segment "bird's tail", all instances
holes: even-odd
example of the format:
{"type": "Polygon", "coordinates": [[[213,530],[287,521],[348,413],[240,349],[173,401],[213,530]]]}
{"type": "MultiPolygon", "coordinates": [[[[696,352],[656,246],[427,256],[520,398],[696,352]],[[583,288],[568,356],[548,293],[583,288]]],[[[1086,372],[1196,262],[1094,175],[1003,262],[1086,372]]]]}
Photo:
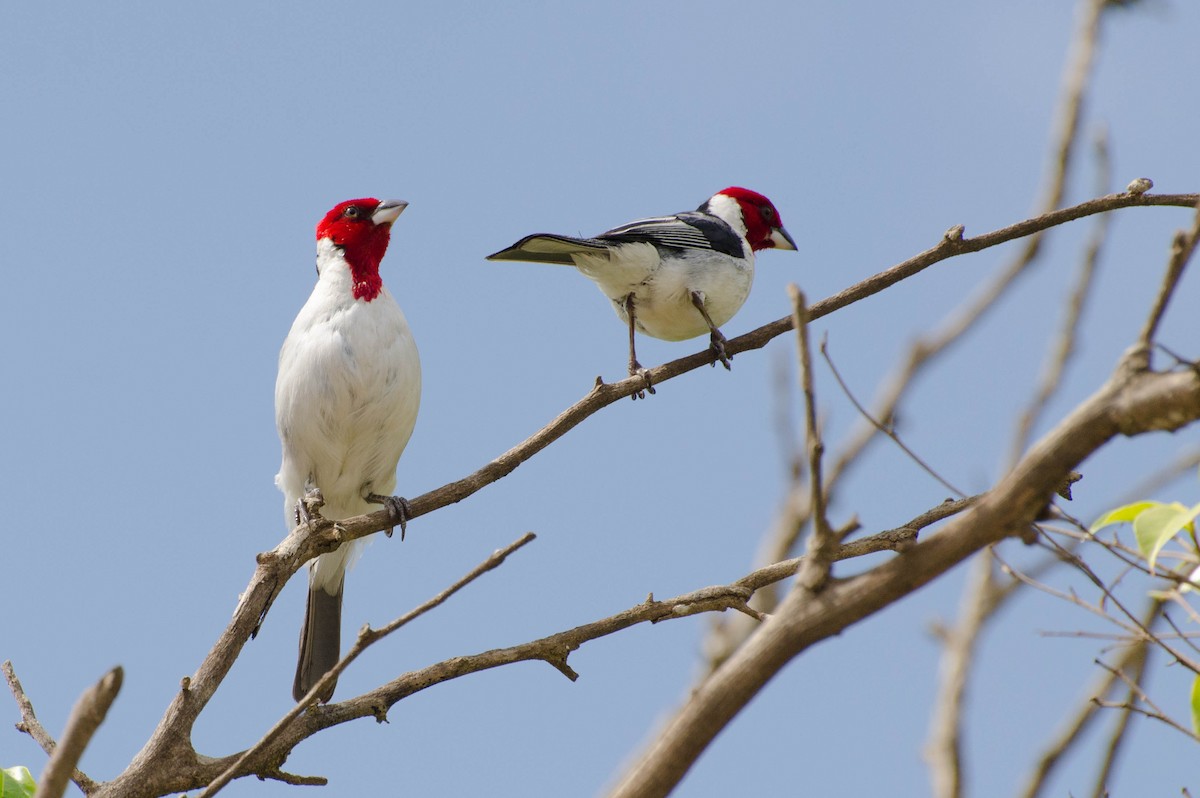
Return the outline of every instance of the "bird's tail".
{"type": "Polygon", "coordinates": [[[544,263],[563,265],[574,265],[571,254],[608,254],[609,248],[605,242],[594,239],[584,239],[552,234],[536,234],[525,237],[510,247],[488,256],[487,260],[498,261],[518,261],[544,263]]]}
{"type": "MultiPolygon", "coordinates": [[[[335,593],[331,594],[325,588],[310,583],[305,618],[300,637],[298,662],[293,688],[294,700],[300,701],[324,674],[333,668],[340,658],[340,631],[344,581],[344,577],[338,580],[335,593]]],[[[336,685],[336,680],[316,698],[323,704],[331,699],[336,685]]]]}

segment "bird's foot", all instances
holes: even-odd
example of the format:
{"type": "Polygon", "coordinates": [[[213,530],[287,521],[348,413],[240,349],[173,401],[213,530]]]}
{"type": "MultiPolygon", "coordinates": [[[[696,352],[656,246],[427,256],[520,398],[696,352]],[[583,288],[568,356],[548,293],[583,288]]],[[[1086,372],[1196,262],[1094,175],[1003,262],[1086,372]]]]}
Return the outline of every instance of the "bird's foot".
{"type": "Polygon", "coordinates": [[[389,511],[393,526],[387,530],[386,535],[391,538],[396,525],[401,527],[401,540],[404,542],[407,522],[411,517],[411,509],[407,500],[399,496],[387,496],[371,493],[365,497],[368,502],[384,505],[389,511]]]}
{"type": "MultiPolygon", "coordinates": [[[[727,370],[731,370],[730,356],[727,353],[725,348],[726,338],[719,330],[713,329],[710,336],[710,348],[715,354],[719,361],[727,370]]],[[[715,367],[716,362],[710,364],[715,367]]]]}
{"type": "Polygon", "coordinates": [[[646,392],[652,395],[656,393],[652,383],[649,370],[645,368],[635,359],[631,359],[629,366],[629,377],[635,377],[636,376],[641,377],[645,384],[644,390],[639,390],[630,396],[633,400],[644,399],[646,392]]]}
{"type": "Polygon", "coordinates": [[[297,525],[322,517],[320,511],[326,502],[319,488],[313,487],[308,487],[305,493],[297,502],[295,512],[295,518],[297,525]]]}

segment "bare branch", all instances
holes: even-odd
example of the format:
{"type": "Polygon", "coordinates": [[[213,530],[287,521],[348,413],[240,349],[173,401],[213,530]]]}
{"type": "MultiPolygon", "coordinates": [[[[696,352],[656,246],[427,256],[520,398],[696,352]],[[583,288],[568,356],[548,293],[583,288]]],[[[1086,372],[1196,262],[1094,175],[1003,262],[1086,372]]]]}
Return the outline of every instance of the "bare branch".
{"type": "MultiPolygon", "coordinates": [[[[916,517],[904,525],[844,544],[833,553],[833,561],[840,561],[882,551],[905,551],[915,543],[921,530],[933,524],[966,510],[982,497],[976,496],[959,500],[949,500],[916,517]]],[[[797,573],[803,561],[804,557],[797,557],[762,567],[737,580],[732,584],[756,591],[797,573]]]]}
{"type": "Polygon", "coordinates": [[[956,798],[963,793],[963,760],[961,748],[962,711],[975,648],[984,627],[999,600],[1000,592],[996,584],[994,562],[988,551],[975,556],[966,587],[958,621],[954,626],[938,630],[944,645],[939,668],[938,687],[930,733],[925,753],[931,771],[933,795],[939,798],[956,798]]]}
{"type": "MultiPolygon", "coordinates": [[[[652,597],[624,612],[531,642],[447,660],[404,675],[372,691],[338,703],[322,706],[300,704],[250,750],[221,758],[199,757],[187,747],[186,756],[175,749],[164,749],[175,758],[171,772],[155,771],[153,775],[127,772],[100,787],[99,796],[147,794],[147,780],[158,775],[153,794],[179,792],[209,785],[209,796],[222,786],[230,773],[235,777],[250,775],[298,784],[323,784],[325,779],[284,773],[279,767],[294,746],[324,729],[364,717],[385,721],[388,709],[402,699],[436,684],[473,673],[521,661],[544,661],[573,681],[578,676],[567,662],[569,654],[587,642],[645,622],[655,623],[704,613],[732,609],[761,617],[746,605],[756,589],[796,574],[804,563],[801,557],[747,574],[731,584],[705,588],[658,602],[652,597]]],[[[842,560],[882,551],[901,551],[912,545],[918,529],[968,507],[968,501],[936,506],[896,530],[887,530],[838,548],[833,559],[842,560]]],[[[407,622],[501,560],[531,537],[527,536],[495,554],[464,579],[425,604],[377,631],[365,630],[358,643],[344,661],[348,661],[368,643],[407,622]]]]}
{"type": "MultiPolygon", "coordinates": [[[[1061,760],[1098,718],[1097,706],[1090,697],[1104,697],[1110,694],[1117,681],[1115,673],[1109,671],[1087,690],[1088,699],[1084,701],[1055,738],[1044,749],[1020,794],[1024,798],[1036,798],[1041,795],[1048,784],[1048,780],[1061,760]]],[[[1147,658],[1149,640],[1136,638],[1124,651],[1115,668],[1121,670],[1132,667],[1136,673],[1135,679],[1140,682],[1147,658]]],[[[1118,742],[1123,737],[1129,715],[1125,714],[1118,726],[1118,730],[1110,740],[1108,762],[1114,761],[1118,742]]],[[[1152,600],[1143,617],[1144,626],[1150,628],[1158,616],[1162,605],[1160,601],[1152,600]]],[[[1105,780],[1111,766],[1104,766],[1101,782],[1105,780]]]]}
{"type": "Polygon", "coordinates": [[[813,529],[809,542],[808,553],[800,580],[806,590],[817,590],[824,585],[829,576],[829,570],[838,541],[829,524],[825,508],[821,461],[824,449],[816,419],[815,394],[813,386],[811,352],[808,335],[808,313],[805,296],[794,283],[787,287],[793,308],[792,321],[797,334],[801,389],[804,398],[805,428],[809,467],[810,499],[812,509],[813,529]]]}
{"type": "Polygon", "coordinates": [[[1099,707],[1119,709],[1140,714],[1152,719],[1158,720],[1175,729],[1195,741],[1200,742],[1200,735],[1185,727],[1167,715],[1151,700],[1138,683],[1122,671],[1096,660],[1097,665],[1116,676],[1129,688],[1132,698],[1122,703],[1110,702],[1098,698],[1092,699],[1099,707]],[[1146,704],[1150,709],[1139,706],[1134,701],[1140,701],[1146,704]]]}
{"type": "MultiPolygon", "coordinates": [[[[12,662],[6,660],[0,667],[17,704],[22,719],[16,726],[17,730],[29,734],[48,756],[53,756],[57,743],[37,719],[32,703],[16,675],[12,662]]],[[[70,776],[88,796],[97,789],[98,784],[77,769],[72,769],[70,776]]]]}
{"type": "Polygon", "coordinates": [[[17,730],[30,735],[47,755],[51,754],[56,744],[54,740],[36,717],[32,704],[15,673],[14,668],[10,660],[6,660],[1,666],[7,682],[17,704],[22,720],[16,725],[17,730]]]}
{"type": "MultiPolygon", "coordinates": [[[[1096,219],[1086,245],[1075,285],[1069,296],[1066,313],[1055,345],[1043,369],[1034,397],[1019,419],[1009,463],[1015,462],[1028,444],[1033,428],[1059,387],[1067,365],[1074,353],[1084,308],[1091,293],[1100,252],[1106,240],[1112,216],[1100,215],[1096,219]]],[[[1101,130],[1096,139],[1097,183],[1100,191],[1106,190],[1111,183],[1110,160],[1106,136],[1101,130]]]]}
{"type": "MultiPolygon", "coordinates": [[[[960,255],[977,252],[1034,234],[1053,227],[1093,215],[1131,207],[1169,206],[1191,208],[1200,202],[1200,194],[1134,194],[1122,193],[1096,198],[1071,207],[1045,213],[976,237],[945,236],[932,248],[812,305],[809,309],[810,320],[815,320],[875,294],[940,262],[960,255]]],[[[600,409],[629,396],[645,386],[644,378],[636,376],[613,383],[599,383],[585,396],[536,433],[472,474],[410,500],[411,517],[415,518],[460,501],[505,476],[600,409]]],[[[727,341],[726,352],[731,355],[759,348],[793,328],[790,315],[727,341]]],[[[710,348],[649,369],[650,380],[657,385],[716,361],[710,348]]],[[[389,528],[391,522],[388,510],[380,510],[370,514],[340,521],[346,540],[356,539],[389,528]]]]}
{"type": "Polygon", "coordinates": [[[843,392],[862,416],[877,430],[893,441],[919,468],[927,473],[944,487],[959,497],[964,497],[965,493],[961,491],[944,478],[901,440],[890,425],[886,426],[868,413],[849,388],[828,353],[827,348],[823,342],[821,352],[843,392]]]}
{"type": "Polygon", "coordinates": [[[199,794],[199,798],[210,798],[239,775],[252,773],[248,766],[265,748],[280,737],[283,731],[307,708],[315,706],[316,699],[366,648],[415,619],[439,606],[460,590],[484,574],[500,566],[510,554],[532,541],[536,537],[531,531],[507,546],[494,552],[485,560],[453,584],[416,608],[377,630],[364,627],[348,653],[314,685],[307,695],[257,742],[215,779],[199,794]]]}
{"type": "Polygon", "coordinates": [[[1186,232],[1180,231],[1173,240],[1167,269],[1153,308],[1148,317],[1139,338],[1139,345],[1149,350],[1158,327],[1165,313],[1167,305],[1177,286],[1185,267],[1194,253],[1200,233],[1200,207],[1198,207],[1191,229],[1186,232]]]}
{"type": "MultiPolygon", "coordinates": [[[[123,669],[118,665],[107,673],[79,697],[69,716],[60,743],[55,748],[39,780],[37,791],[38,798],[60,798],[65,792],[70,781],[75,780],[78,773],[76,766],[95,732],[106,716],[121,687],[123,680],[123,669]]],[[[86,779],[79,787],[86,790],[84,782],[95,788],[95,784],[86,779]]]]}
{"type": "Polygon", "coordinates": [[[785,664],[813,644],[831,636],[915,590],[984,547],[1027,528],[1041,512],[1057,485],[1086,457],[1117,435],[1132,435],[1157,429],[1176,429],[1200,418],[1200,374],[1189,372],[1156,373],[1140,368],[1136,359],[1126,357],[1104,385],[1030,449],[1014,469],[966,513],[952,520],[939,532],[901,555],[859,576],[830,584],[818,594],[793,589],[778,609],[721,667],[705,680],[621,779],[610,795],[623,798],[667,795],[714,737],[785,664]]]}
{"type": "MultiPolygon", "coordinates": [[[[116,794],[133,784],[144,786],[151,773],[162,777],[181,790],[204,784],[215,777],[214,767],[231,765],[232,761],[201,758],[190,746],[192,726],[229,671],[273,597],[304,563],[347,542],[390,527],[390,513],[386,510],[339,521],[336,526],[322,519],[298,527],[273,551],[260,555],[258,565],[230,621],[194,674],[186,678],[153,734],[122,775],[101,787],[101,794],[116,794]],[[171,775],[165,775],[163,763],[170,763],[171,775]]],[[[947,237],[929,250],[812,306],[809,316],[814,319],[880,291],[940,261],[1004,243],[1085,216],[1133,206],[1195,206],[1200,195],[1110,195],[1027,220],[975,238],[947,237]]],[[[413,518],[463,499],[504,476],[598,410],[633,393],[645,384],[639,377],[608,385],[599,382],[586,396],[537,433],[472,474],[410,501],[413,518]]],[[[1157,419],[1156,413],[1173,402],[1186,404],[1189,388],[1181,375],[1169,392],[1158,382],[1144,382],[1148,395],[1130,404],[1146,411],[1163,427],[1186,423],[1190,418],[1188,409],[1169,420],[1157,419]]],[[[731,355],[759,347],[793,327],[790,316],[728,341],[727,350],[731,355]]],[[[713,361],[707,350],[657,367],[650,373],[656,385],[713,361]]],[[[1139,418],[1127,422],[1129,429],[1139,430],[1144,422],[1139,418]]],[[[327,725],[333,709],[326,706],[319,714],[327,725]]],[[[304,727],[305,715],[288,730],[304,727]]],[[[1093,436],[1080,436],[1081,441],[1095,440],[1093,436]]],[[[1110,429],[1106,422],[1097,428],[1110,429]]]]}
{"type": "MultiPolygon", "coordinates": [[[[1119,714],[1117,721],[1109,736],[1104,755],[1093,790],[1093,798],[1103,798],[1108,794],[1107,785],[1117,762],[1118,756],[1127,739],[1133,715],[1127,712],[1119,714]]],[[[1140,688],[1145,682],[1147,665],[1151,655],[1151,648],[1149,640],[1135,645],[1135,650],[1116,668],[1122,673],[1126,668],[1133,669],[1129,679],[1140,688]]],[[[1134,692],[1131,688],[1126,695],[1126,702],[1131,703],[1134,699],[1134,692]]],[[[1145,626],[1150,627],[1155,616],[1150,613],[1145,626]]],[[[1153,607],[1152,612],[1157,612],[1159,607],[1153,607]]]]}

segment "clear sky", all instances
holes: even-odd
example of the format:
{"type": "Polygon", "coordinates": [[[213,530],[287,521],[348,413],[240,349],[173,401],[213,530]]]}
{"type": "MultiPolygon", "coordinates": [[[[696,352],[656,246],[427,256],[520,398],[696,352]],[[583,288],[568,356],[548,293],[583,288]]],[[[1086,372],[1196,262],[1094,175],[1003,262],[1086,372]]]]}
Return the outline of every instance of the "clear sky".
{"type": "MultiPolygon", "coordinates": [[[[957,222],[973,235],[1025,218],[1040,187],[1074,3],[715,3],[8,3],[0,36],[0,214],[7,228],[0,324],[5,377],[0,395],[0,476],[5,512],[3,644],[46,726],[57,735],[77,694],[115,663],[125,666],[125,687],[82,764],[94,779],[113,778],[130,759],[226,622],[255,564],[286,532],[273,479],[280,458],[272,411],[277,349],[313,284],[314,224],[335,202],[364,195],[409,200],[382,270],[420,345],[426,382],[420,419],[399,471],[400,493],[413,497],[482,467],[625,365],[624,331],[598,290],[570,269],[482,260],[529,232],[592,234],[638,217],[693,208],[722,186],[742,184],[771,196],[801,251],[761,254],[753,296],[724,330],[732,337],[788,313],[785,285],[797,280],[815,301],[927,248],[957,222]]],[[[704,369],[663,385],[652,399],[613,405],[495,486],[411,524],[407,540],[375,540],[346,585],[345,628],[382,624],[436,593],[498,547],[533,529],[539,540],[462,594],[364,656],[339,682],[340,698],[443,658],[526,641],[661,597],[735,579],[746,572],[788,482],[773,383],[795,354],[789,336],[734,360],[733,372],[704,369]]],[[[285,765],[291,772],[328,775],[331,795],[592,795],[602,788],[692,683],[707,620],[696,618],[637,629],[589,644],[572,656],[576,684],[541,663],[512,666],[435,687],[395,706],[386,727],[359,720],[302,745],[285,765]]],[[[929,625],[955,615],[962,569],[793,662],[708,750],[677,795],[926,795],[925,742],[939,651],[929,625]]],[[[1030,395],[1089,225],[1057,230],[1033,275],[917,386],[903,419],[906,442],[966,491],[988,487],[1006,456],[1013,414],[1030,395]]],[[[1117,186],[1146,175],[1164,192],[1200,191],[1195,78],[1200,72],[1200,3],[1162,0],[1109,17],[1085,125],[1108,124],[1117,186]]],[[[1096,643],[1040,634],[1104,626],[1053,599],[1027,594],[984,640],[968,723],[967,754],[975,796],[1010,795],[1095,670],[1096,643]]],[[[1013,253],[1011,247],[953,260],[814,325],[859,395],[867,400],[912,337],[945,315],[1013,253]]],[[[1120,211],[1079,356],[1052,420],[1098,386],[1141,324],[1184,209],[1120,211]]],[[[304,581],[293,579],[195,730],[200,752],[221,756],[250,744],[288,708],[304,581]]],[[[834,522],[856,513],[868,532],[896,526],[945,498],[945,489],[882,444],[843,487],[834,522]]],[[[1089,463],[1073,509],[1087,519],[1190,440],[1192,431],[1116,445],[1089,463]]],[[[1144,723],[1114,785],[1114,795],[1176,795],[1196,750],[1176,734],[1144,723]]],[[[823,365],[816,379],[833,449],[857,417],[823,365]]],[[[1162,338],[1194,356],[1196,274],[1190,275],[1162,338]]],[[[1056,795],[1087,793],[1100,736],[1055,780],[1056,795]]],[[[33,742],[0,727],[0,766],[45,763],[33,742]]],[[[705,346],[641,339],[641,361],[652,366],[705,346]]],[[[1152,680],[1183,713],[1183,676],[1160,665],[1152,680]]],[[[1072,202],[1094,194],[1093,164],[1084,158],[1068,192],[1072,202]]],[[[244,780],[226,795],[296,795],[295,788],[244,780]]],[[[1182,480],[1172,494],[1195,501],[1196,481],[1182,480]]],[[[0,697],[0,717],[16,722],[14,704],[0,697]]]]}

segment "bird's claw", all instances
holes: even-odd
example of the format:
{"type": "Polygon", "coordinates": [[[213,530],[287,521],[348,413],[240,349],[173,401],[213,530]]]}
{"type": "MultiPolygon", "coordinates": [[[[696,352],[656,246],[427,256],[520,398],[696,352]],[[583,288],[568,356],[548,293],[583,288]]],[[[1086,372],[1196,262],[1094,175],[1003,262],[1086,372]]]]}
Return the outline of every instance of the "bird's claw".
{"type": "Polygon", "coordinates": [[[646,392],[652,395],[656,393],[652,383],[649,370],[645,368],[635,359],[630,362],[629,367],[629,377],[641,377],[645,385],[644,389],[638,390],[631,395],[632,400],[644,399],[646,392]]]}
{"type": "Polygon", "coordinates": [[[297,502],[295,512],[295,519],[297,524],[306,523],[321,517],[320,509],[326,504],[319,487],[308,487],[304,495],[297,502]]]}
{"type": "MultiPolygon", "coordinates": [[[[710,336],[710,348],[714,353],[719,361],[727,370],[731,370],[730,356],[727,353],[725,348],[726,338],[720,331],[714,329],[710,336]]],[[[711,365],[715,367],[716,363],[715,360],[711,365]]]]}
{"type": "Polygon", "coordinates": [[[411,509],[407,500],[399,496],[385,496],[372,493],[366,497],[367,501],[385,506],[390,513],[393,526],[386,531],[386,536],[391,537],[397,524],[401,529],[401,542],[405,539],[407,521],[411,518],[411,509]]]}

